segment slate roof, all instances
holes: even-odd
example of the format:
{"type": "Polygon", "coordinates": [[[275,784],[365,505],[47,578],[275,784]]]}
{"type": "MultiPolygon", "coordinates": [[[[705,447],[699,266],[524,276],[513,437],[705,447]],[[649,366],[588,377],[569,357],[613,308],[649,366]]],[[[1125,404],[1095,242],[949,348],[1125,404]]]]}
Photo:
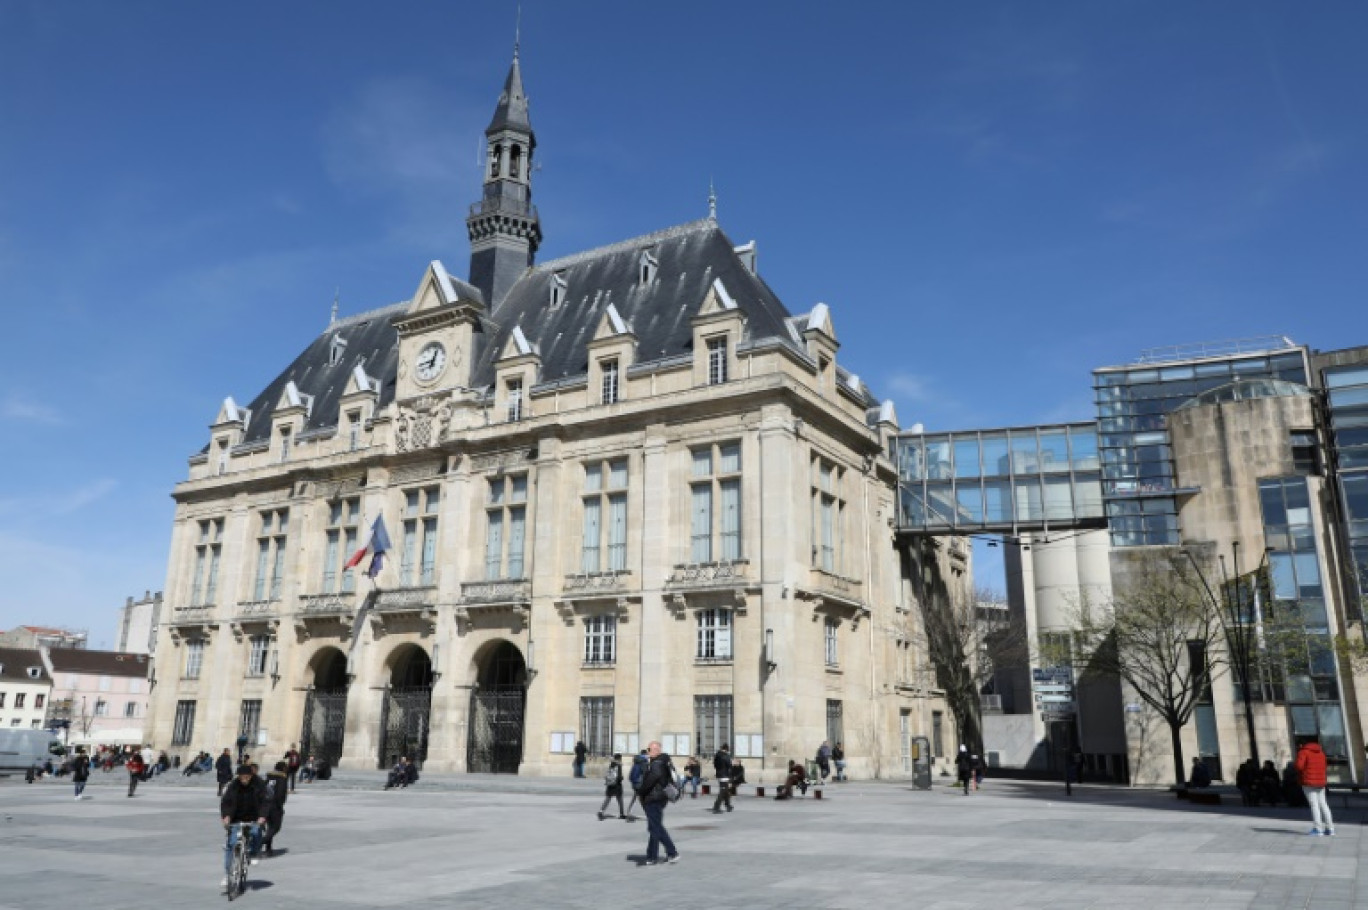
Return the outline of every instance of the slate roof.
{"type": "Polygon", "coordinates": [[[50,682],[40,651],[33,649],[0,648],[0,682],[14,682],[37,683],[50,682]],[[41,671],[40,677],[36,679],[29,677],[28,672],[29,667],[38,667],[41,671]]]}
{"type": "Polygon", "coordinates": [[[764,281],[745,268],[724,232],[713,219],[704,219],[537,265],[524,274],[486,320],[486,333],[474,367],[472,382],[486,386],[494,381],[494,365],[515,325],[538,350],[542,361],[541,382],[553,382],[588,372],[587,346],[609,304],[629,323],[637,339],[636,362],[651,361],[691,353],[691,323],[715,278],[720,278],[746,318],[748,339],[775,337],[795,342],[786,324],[789,313],[764,281]],[[648,285],[639,282],[641,253],[647,250],[656,260],[656,275],[648,285]],[[559,276],[566,285],[565,301],[555,309],[549,306],[553,276],[559,276]]]}
{"type": "Polygon", "coordinates": [[[53,649],[48,652],[54,672],[78,673],[141,678],[146,678],[148,671],[148,655],[126,652],[73,649],[53,649]]]}
{"type": "Polygon", "coordinates": [[[315,396],[302,433],[336,425],[341,396],[345,393],[353,368],[360,362],[367,374],[381,382],[378,408],[387,405],[394,397],[398,358],[398,335],[390,320],[408,311],[409,301],[338,320],[320,335],[262,392],[247,407],[252,411],[243,440],[244,444],[269,440],[273,412],[288,382],[293,381],[302,393],[315,396]],[[344,351],[335,363],[330,362],[334,337],[340,337],[347,342],[344,351]]]}
{"type": "Polygon", "coordinates": [[[519,59],[515,56],[491,121],[486,130],[487,135],[503,129],[517,130],[528,133],[532,132],[528,103],[521,77],[519,59]]]}
{"type": "MultiPolygon", "coordinates": [[[[720,279],[746,321],[744,343],[772,338],[796,351],[804,351],[800,333],[808,316],[792,317],[772,289],[746,267],[733,244],[712,217],[532,266],[513,286],[494,311],[484,313],[475,340],[471,385],[476,388],[493,386],[496,361],[517,327],[541,356],[541,383],[553,383],[588,374],[588,344],[610,303],[637,337],[637,364],[692,356],[692,322],[715,279],[720,279]],[[639,281],[642,251],[649,251],[655,262],[655,274],[648,284],[639,281]],[[556,278],[565,283],[564,302],[551,307],[551,284],[556,278]]],[[[288,382],[293,381],[301,393],[315,396],[301,436],[336,425],[341,397],[354,366],[361,360],[366,374],[380,381],[379,409],[394,399],[398,357],[398,336],[391,320],[408,312],[408,301],[337,321],[314,340],[249,406],[251,414],[242,444],[249,446],[269,441],[272,413],[288,382]],[[336,363],[329,363],[334,336],[346,339],[346,349],[336,363]]],[[[862,386],[857,393],[872,407],[878,404],[862,386]]],[[[469,286],[452,276],[452,283],[469,290],[469,286]]],[[[838,368],[838,375],[845,380],[850,374],[838,368]]]]}

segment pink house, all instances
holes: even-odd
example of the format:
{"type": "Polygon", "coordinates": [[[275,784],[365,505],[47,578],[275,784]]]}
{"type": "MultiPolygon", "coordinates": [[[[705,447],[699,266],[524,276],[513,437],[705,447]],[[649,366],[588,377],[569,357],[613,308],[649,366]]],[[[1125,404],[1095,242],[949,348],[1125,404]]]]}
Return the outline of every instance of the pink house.
{"type": "Polygon", "coordinates": [[[144,742],[143,724],[147,715],[150,687],[148,675],[151,660],[147,655],[123,652],[52,648],[45,650],[53,683],[50,700],[49,723],[65,720],[70,722],[68,731],[70,744],[115,744],[138,745],[144,742]]]}

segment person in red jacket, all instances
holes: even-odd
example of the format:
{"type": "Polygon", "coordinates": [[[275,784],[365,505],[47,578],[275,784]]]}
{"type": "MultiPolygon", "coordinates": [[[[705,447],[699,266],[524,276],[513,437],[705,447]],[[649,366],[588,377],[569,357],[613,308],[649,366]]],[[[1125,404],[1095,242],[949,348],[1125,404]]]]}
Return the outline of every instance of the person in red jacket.
{"type": "Polygon", "coordinates": [[[129,788],[127,796],[133,798],[138,782],[146,770],[145,764],[141,756],[137,751],[133,751],[129,756],[126,762],[126,769],[129,774],[129,788]]]}
{"type": "Polygon", "coordinates": [[[1326,757],[1319,743],[1314,739],[1306,739],[1299,750],[1295,764],[1307,800],[1311,809],[1313,820],[1313,828],[1307,833],[1312,836],[1334,836],[1334,823],[1326,797],[1327,769],[1326,757]]]}

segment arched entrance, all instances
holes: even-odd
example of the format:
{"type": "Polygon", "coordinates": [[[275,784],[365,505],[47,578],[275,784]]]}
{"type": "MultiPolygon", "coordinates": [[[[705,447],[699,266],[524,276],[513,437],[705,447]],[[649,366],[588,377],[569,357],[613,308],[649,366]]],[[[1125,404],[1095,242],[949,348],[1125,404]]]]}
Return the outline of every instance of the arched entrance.
{"type": "Polygon", "coordinates": [[[433,676],[431,662],[427,652],[417,645],[405,644],[395,649],[388,660],[389,678],[382,707],[380,747],[378,754],[378,767],[388,768],[398,756],[406,756],[419,767],[426,760],[430,719],[430,710],[433,676]]]}
{"type": "Polygon", "coordinates": [[[306,701],[302,731],[300,737],[300,752],[303,757],[311,756],[321,762],[325,761],[334,766],[340,761],[343,747],[348,689],[346,656],[338,648],[326,647],[319,650],[308,664],[311,680],[306,701]]]}
{"type": "Polygon", "coordinates": [[[523,725],[527,678],[526,664],[519,649],[509,641],[488,644],[476,657],[476,682],[472,689],[467,740],[467,769],[471,772],[517,774],[523,753],[523,725]]]}

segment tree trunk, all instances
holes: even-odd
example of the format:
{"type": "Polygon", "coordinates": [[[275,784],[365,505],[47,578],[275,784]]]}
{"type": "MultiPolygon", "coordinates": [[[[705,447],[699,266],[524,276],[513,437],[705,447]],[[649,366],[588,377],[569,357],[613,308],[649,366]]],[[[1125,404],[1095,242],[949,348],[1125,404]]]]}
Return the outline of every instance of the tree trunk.
{"type": "Polygon", "coordinates": [[[1175,723],[1170,718],[1168,721],[1170,729],[1174,765],[1175,783],[1180,788],[1184,786],[1186,782],[1185,770],[1181,740],[1181,732],[1182,724],[1175,723]]]}

